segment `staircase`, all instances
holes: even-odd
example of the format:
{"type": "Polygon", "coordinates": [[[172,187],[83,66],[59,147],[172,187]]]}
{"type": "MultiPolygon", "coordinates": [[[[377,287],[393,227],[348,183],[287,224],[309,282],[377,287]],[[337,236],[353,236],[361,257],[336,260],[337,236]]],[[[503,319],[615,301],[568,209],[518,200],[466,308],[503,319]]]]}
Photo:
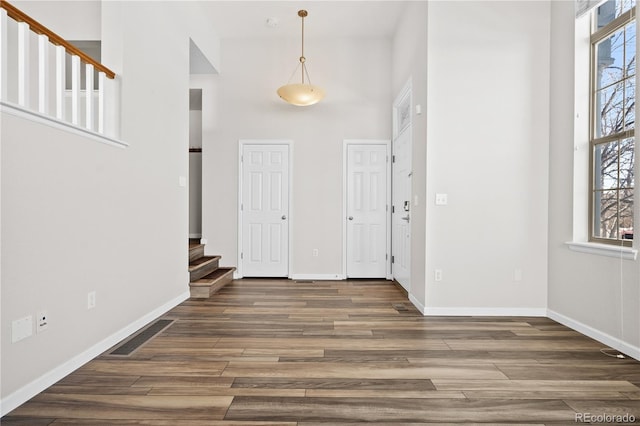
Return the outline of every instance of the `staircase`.
{"type": "Polygon", "coordinates": [[[199,243],[198,239],[189,239],[189,262],[190,284],[190,292],[191,298],[208,298],[228,283],[231,282],[235,268],[220,268],[219,265],[220,256],[204,256],[204,245],[199,243]]]}

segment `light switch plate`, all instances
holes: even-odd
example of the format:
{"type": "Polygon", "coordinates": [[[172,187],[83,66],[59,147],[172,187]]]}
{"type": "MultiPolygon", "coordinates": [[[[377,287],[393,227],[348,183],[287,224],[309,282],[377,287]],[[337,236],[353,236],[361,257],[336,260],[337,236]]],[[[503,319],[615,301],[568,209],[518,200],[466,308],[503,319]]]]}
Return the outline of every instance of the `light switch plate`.
{"type": "Polygon", "coordinates": [[[12,321],[12,343],[15,343],[28,337],[30,337],[33,333],[33,319],[31,315],[20,319],[12,321]]]}

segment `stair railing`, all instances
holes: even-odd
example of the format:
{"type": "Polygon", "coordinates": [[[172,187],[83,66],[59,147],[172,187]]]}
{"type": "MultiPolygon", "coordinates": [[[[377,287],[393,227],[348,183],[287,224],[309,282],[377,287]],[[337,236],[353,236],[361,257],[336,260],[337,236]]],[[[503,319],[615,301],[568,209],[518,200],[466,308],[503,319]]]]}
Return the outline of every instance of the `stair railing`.
{"type": "Polygon", "coordinates": [[[4,0],[0,0],[0,99],[3,103],[16,104],[21,108],[42,114],[100,134],[105,134],[105,91],[106,79],[115,79],[115,73],[83,52],[61,37],[37,21],[4,0]],[[9,51],[15,52],[15,46],[9,46],[9,17],[17,23],[17,64],[12,64],[17,70],[9,68],[9,51]],[[71,56],[71,109],[69,118],[66,103],[66,53],[71,56]],[[84,62],[86,81],[84,109],[84,118],[81,114],[81,66],[84,62]],[[31,32],[37,34],[37,71],[32,65],[30,49],[32,43],[31,32]],[[13,99],[9,99],[9,78],[12,84],[17,84],[17,94],[13,99]],[[50,60],[52,44],[55,50],[55,71],[50,71],[50,60]],[[37,82],[37,101],[30,91],[33,82],[37,82]],[[52,79],[55,90],[55,101],[52,106],[50,98],[52,79]],[[98,70],[98,88],[95,87],[94,70],[98,70]],[[97,105],[94,100],[97,91],[97,105]]]}

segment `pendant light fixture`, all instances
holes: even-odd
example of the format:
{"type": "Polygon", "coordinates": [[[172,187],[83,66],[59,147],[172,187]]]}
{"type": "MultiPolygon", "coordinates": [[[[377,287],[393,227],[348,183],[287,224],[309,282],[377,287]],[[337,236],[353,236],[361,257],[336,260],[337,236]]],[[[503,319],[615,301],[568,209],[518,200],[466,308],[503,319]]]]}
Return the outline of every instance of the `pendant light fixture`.
{"type": "Polygon", "coordinates": [[[305,63],[306,59],[304,55],[304,19],[309,13],[305,10],[299,10],[298,13],[302,20],[302,53],[299,59],[299,63],[292,75],[288,84],[281,87],[277,90],[278,95],[287,103],[298,106],[307,106],[312,105],[320,101],[324,97],[325,93],[323,89],[317,86],[312,85],[309,76],[305,63]],[[291,79],[299,69],[301,69],[301,83],[291,83],[291,79]]]}

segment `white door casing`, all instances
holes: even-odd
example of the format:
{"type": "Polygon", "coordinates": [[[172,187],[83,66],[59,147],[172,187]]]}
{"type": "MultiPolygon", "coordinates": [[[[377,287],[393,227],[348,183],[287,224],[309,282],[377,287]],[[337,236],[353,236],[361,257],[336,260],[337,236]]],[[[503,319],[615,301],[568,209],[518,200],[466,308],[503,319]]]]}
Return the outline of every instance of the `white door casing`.
{"type": "Polygon", "coordinates": [[[359,141],[345,141],[345,198],[345,275],[349,278],[390,278],[390,273],[390,215],[389,211],[390,197],[390,141],[359,141]]]}
{"type": "Polygon", "coordinates": [[[401,284],[405,290],[410,293],[411,275],[411,228],[412,154],[412,113],[411,109],[412,103],[411,80],[409,80],[394,102],[393,109],[393,134],[392,151],[393,155],[392,172],[392,270],[393,278],[401,284]]]}
{"type": "Polygon", "coordinates": [[[241,276],[260,277],[287,277],[289,273],[289,202],[290,146],[286,143],[241,143],[240,170],[240,194],[239,263],[241,276]]]}

